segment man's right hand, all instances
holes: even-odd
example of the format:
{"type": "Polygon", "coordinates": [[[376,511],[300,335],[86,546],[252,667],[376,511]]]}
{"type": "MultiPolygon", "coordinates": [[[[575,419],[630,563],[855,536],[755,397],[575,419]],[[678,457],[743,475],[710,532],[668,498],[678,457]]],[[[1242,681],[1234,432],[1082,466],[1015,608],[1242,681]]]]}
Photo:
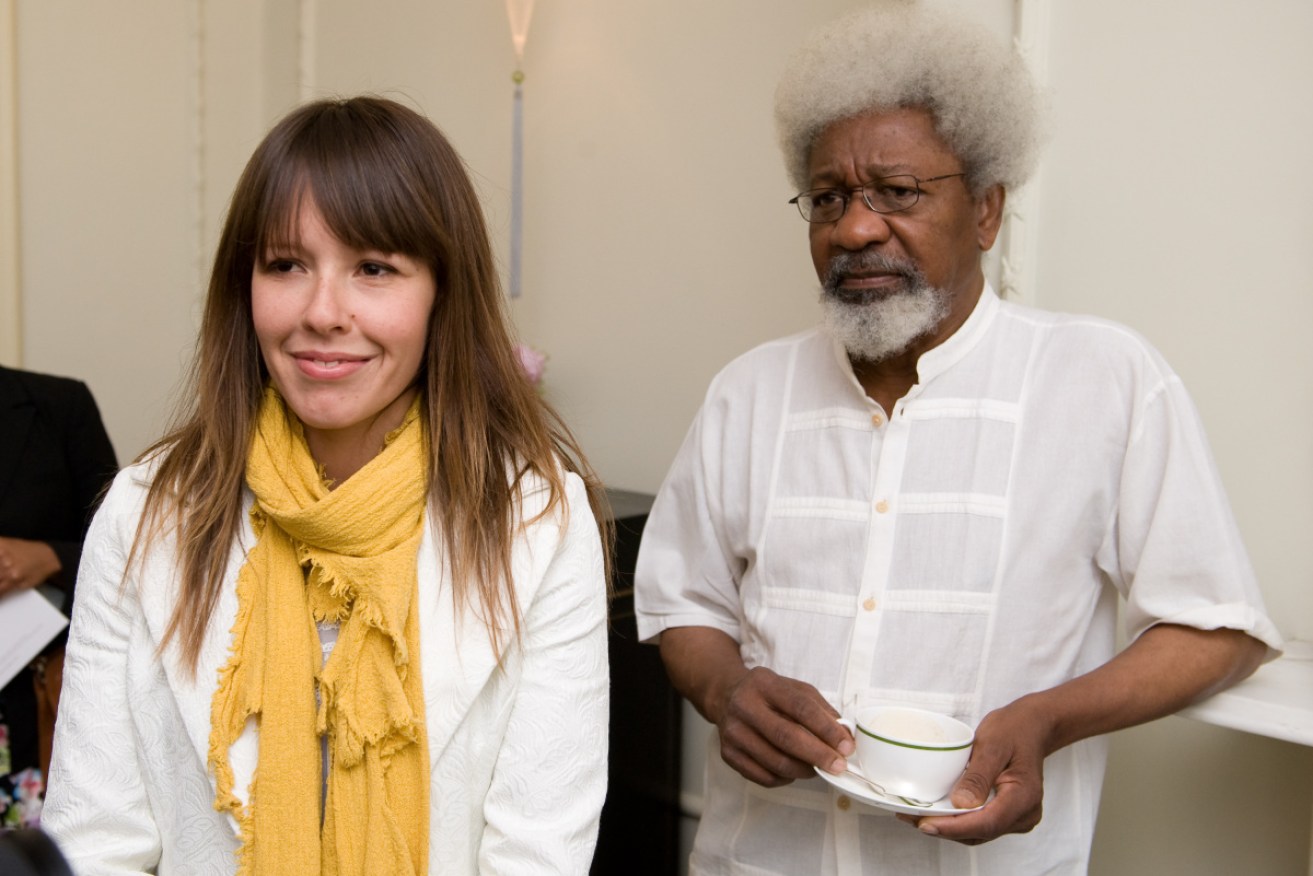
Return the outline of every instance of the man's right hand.
{"type": "Polygon", "coordinates": [[[662,632],[661,653],[674,687],[690,700],[698,711],[718,728],[723,760],[747,779],[770,788],[813,775],[813,765],[837,774],[846,768],[845,758],[855,750],[850,732],[837,723],[838,714],[811,684],[780,676],[767,668],[746,669],[741,659],[737,642],[722,632],[705,627],[681,627],[662,632]]]}
{"type": "Polygon", "coordinates": [[[767,787],[774,787],[814,775],[813,765],[833,773],[842,773],[846,767],[845,758],[854,752],[854,742],[848,731],[837,723],[838,714],[810,684],[780,676],[768,669],[759,667],[746,671],[728,692],[716,723],[719,730],[722,756],[726,763],[750,780],[767,787]]]}
{"type": "Polygon", "coordinates": [[[53,548],[46,542],[0,536],[0,597],[9,593],[35,588],[61,571],[61,563],[53,548]]]}

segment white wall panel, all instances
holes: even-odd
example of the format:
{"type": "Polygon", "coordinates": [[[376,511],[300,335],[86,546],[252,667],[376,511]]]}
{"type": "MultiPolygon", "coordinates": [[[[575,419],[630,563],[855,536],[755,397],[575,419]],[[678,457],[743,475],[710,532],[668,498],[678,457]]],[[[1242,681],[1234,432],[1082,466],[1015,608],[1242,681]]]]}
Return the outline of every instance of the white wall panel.
{"type": "Polygon", "coordinates": [[[15,367],[22,365],[21,263],[17,187],[17,110],[15,9],[13,0],[0,0],[0,364],[15,367]]]}
{"type": "Polygon", "coordinates": [[[121,5],[73,0],[18,2],[19,144],[25,364],[29,368],[87,379],[100,404],[120,457],[135,455],[159,431],[168,396],[189,350],[193,310],[197,301],[194,107],[194,2],[135,0],[131,15],[121,5]]]}
{"type": "Polygon", "coordinates": [[[17,5],[18,174],[21,211],[23,340],[25,367],[86,379],[98,399],[120,458],[128,461],[161,433],[191,354],[214,243],[235,178],[267,125],[297,101],[296,0],[139,0],[115,5],[86,0],[20,0],[17,5]]]}

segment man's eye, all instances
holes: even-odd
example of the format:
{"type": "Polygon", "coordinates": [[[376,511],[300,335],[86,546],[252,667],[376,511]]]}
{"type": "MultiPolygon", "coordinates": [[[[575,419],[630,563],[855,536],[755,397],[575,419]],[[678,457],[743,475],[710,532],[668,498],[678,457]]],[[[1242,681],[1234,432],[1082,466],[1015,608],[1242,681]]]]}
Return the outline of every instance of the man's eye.
{"type": "Polygon", "coordinates": [[[839,204],[843,201],[843,196],[836,190],[824,190],[810,194],[810,198],[814,207],[822,210],[833,207],[839,204]]]}
{"type": "Polygon", "coordinates": [[[918,191],[915,187],[910,187],[893,183],[883,183],[876,186],[876,192],[878,196],[899,201],[914,199],[917,195],[918,191]]]}

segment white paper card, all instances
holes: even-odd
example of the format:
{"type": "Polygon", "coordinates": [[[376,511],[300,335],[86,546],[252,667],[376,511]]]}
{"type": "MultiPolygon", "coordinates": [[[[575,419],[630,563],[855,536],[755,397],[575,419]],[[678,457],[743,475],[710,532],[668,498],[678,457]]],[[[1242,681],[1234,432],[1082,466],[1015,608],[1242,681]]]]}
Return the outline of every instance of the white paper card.
{"type": "Polygon", "coordinates": [[[35,590],[25,590],[0,599],[0,687],[4,686],[38,655],[43,648],[68,624],[68,619],[35,590]]]}

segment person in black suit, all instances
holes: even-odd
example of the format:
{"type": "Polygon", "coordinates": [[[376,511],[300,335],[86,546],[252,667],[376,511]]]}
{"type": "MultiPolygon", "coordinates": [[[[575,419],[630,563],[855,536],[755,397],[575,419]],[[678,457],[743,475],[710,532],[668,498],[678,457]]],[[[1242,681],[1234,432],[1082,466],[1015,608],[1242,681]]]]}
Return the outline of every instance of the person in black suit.
{"type": "MultiPolygon", "coordinates": [[[[99,497],[118,467],[115,454],[91,392],[82,381],[0,367],[0,599],[15,591],[50,584],[64,592],[62,611],[70,614],[82,542],[99,497]]],[[[51,694],[44,706],[53,713],[63,649],[63,636],[51,644],[39,660],[0,690],[0,729],[7,727],[7,734],[0,733],[0,829],[27,821],[19,810],[19,781],[25,782],[21,796],[30,800],[34,777],[43,783],[36,793],[43,792],[49,728],[38,728],[38,688],[51,694]]]]}

